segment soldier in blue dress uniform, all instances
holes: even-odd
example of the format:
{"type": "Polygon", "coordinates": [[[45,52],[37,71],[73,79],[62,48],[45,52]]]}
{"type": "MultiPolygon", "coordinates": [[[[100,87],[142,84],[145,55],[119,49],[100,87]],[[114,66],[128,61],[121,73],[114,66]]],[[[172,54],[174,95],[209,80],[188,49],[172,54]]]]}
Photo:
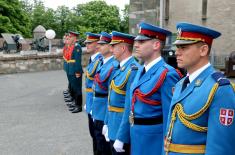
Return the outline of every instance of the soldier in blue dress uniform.
{"type": "Polygon", "coordinates": [[[161,52],[164,47],[166,38],[171,35],[170,31],[166,30],[150,24],[143,22],[139,24],[139,33],[135,40],[134,46],[136,50],[136,56],[142,60],[144,64],[138,71],[136,75],[130,88],[130,96],[128,100],[128,105],[125,110],[124,118],[122,122],[120,130],[118,131],[117,140],[124,142],[131,142],[131,154],[136,155],[159,155],[162,153],[163,143],[163,134],[165,130],[167,121],[168,113],[172,96],[173,95],[172,91],[175,85],[179,80],[181,78],[177,71],[174,68],[167,64],[161,56],[161,52]]]}
{"type": "Polygon", "coordinates": [[[178,67],[187,69],[187,76],[177,83],[172,100],[167,127],[167,133],[165,139],[164,155],[181,155],[185,154],[200,155],[235,155],[234,149],[235,131],[234,115],[235,105],[235,86],[219,72],[217,72],[209,62],[209,55],[213,40],[221,35],[218,31],[205,27],[188,23],[182,22],[177,24],[178,34],[177,38],[174,44],[177,46],[176,53],[178,67]]]}
{"type": "Polygon", "coordinates": [[[99,40],[98,42],[99,46],[99,50],[103,57],[103,61],[102,62],[98,68],[96,74],[94,78],[93,89],[94,94],[92,106],[92,115],[94,122],[94,132],[95,138],[97,142],[97,148],[98,154],[103,155],[111,155],[111,151],[109,142],[106,142],[105,138],[102,134],[102,130],[104,123],[105,115],[107,111],[108,93],[109,86],[110,82],[110,79],[119,65],[118,61],[116,61],[112,54],[111,49],[110,51],[111,45],[109,44],[111,41],[111,35],[105,32],[101,32],[100,42],[99,40]]]}
{"type": "Polygon", "coordinates": [[[83,72],[82,68],[81,61],[82,50],[80,45],[76,42],[79,35],[79,33],[77,32],[70,31],[69,34],[69,39],[68,43],[69,43],[66,55],[67,71],[69,82],[71,86],[72,94],[74,101],[71,102],[67,104],[70,108],[71,107],[70,111],[73,113],[76,113],[82,111],[82,76],[83,72]]]}
{"type": "Polygon", "coordinates": [[[100,38],[100,34],[98,34],[87,32],[86,35],[87,36],[85,42],[87,48],[87,52],[91,54],[88,65],[86,68],[85,84],[86,90],[86,103],[84,107],[85,108],[88,115],[89,130],[93,141],[93,151],[94,155],[98,155],[97,149],[97,145],[96,140],[94,134],[94,124],[92,116],[92,112],[93,94],[93,90],[92,88],[95,76],[96,73],[99,66],[102,61],[102,55],[98,52],[99,48],[98,44],[96,43],[98,42],[100,38]]]}
{"type": "Polygon", "coordinates": [[[129,97],[128,91],[137,71],[140,66],[137,61],[136,61],[132,55],[132,52],[134,40],[135,37],[131,35],[119,32],[113,31],[112,34],[112,39],[111,43],[114,57],[120,62],[120,69],[117,70],[112,77],[109,91],[108,108],[108,113],[106,113],[105,123],[108,130],[105,134],[107,140],[107,135],[110,140],[110,141],[112,152],[113,155],[125,155],[129,154],[129,147],[127,143],[119,145],[120,143],[117,142],[114,144],[115,141],[117,136],[117,132],[119,129],[121,121],[123,117],[124,108],[126,103],[126,99],[129,97]]]}

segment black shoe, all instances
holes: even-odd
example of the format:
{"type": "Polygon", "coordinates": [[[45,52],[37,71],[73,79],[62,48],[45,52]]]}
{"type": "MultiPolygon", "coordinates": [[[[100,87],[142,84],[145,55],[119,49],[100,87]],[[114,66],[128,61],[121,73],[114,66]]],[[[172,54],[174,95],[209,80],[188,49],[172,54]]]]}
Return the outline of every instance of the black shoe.
{"type": "Polygon", "coordinates": [[[65,94],[64,95],[65,99],[67,97],[71,97],[71,94],[69,93],[65,94]]]}
{"type": "Polygon", "coordinates": [[[73,104],[68,104],[68,106],[67,104],[68,108],[73,108],[77,106],[73,104]]]}
{"type": "Polygon", "coordinates": [[[69,107],[68,110],[72,112],[73,111],[78,107],[69,107]]]}
{"type": "Polygon", "coordinates": [[[63,94],[68,94],[69,92],[69,90],[65,90],[64,89],[63,94]]]}
{"type": "Polygon", "coordinates": [[[62,93],[65,95],[71,94],[68,92],[64,93],[66,92],[62,93]]]}
{"type": "Polygon", "coordinates": [[[70,112],[74,113],[77,113],[82,111],[82,107],[74,107],[76,108],[72,111],[70,112]]]}
{"type": "Polygon", "coordinates": [[[71,94],[70,93],[66,93],[65,95],[64,93],[64,97],[71,96],[71,94]]]}
{"type": "Polygon", "coordinates": [[[69,94],[64,94],[64,98],[71,98],[71,95],[69,94]]]}
{"type": "Polygon", "coordinates": [[[75,100],[73,98],[69,98],[68,100],[67,98],[63,100],[66,102],[73,102],[75,100]]]}
{"type": "Polygon", "coordinates": [[[75,106],[75,102],[73,101],[71,102],[66,102],[66,105],[69,106],[75,106]]]}

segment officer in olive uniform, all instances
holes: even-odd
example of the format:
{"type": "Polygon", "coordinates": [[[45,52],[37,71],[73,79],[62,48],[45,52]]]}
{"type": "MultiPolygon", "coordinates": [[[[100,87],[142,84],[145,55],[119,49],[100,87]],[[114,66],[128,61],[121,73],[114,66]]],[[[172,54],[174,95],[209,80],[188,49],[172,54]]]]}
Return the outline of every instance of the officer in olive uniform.
{"type": "Polygon", "coordinates": [[[220,73],[215,70],[209,62],[209,55],[213,40],[221,35],[220,33],[209,28],[189,23],[182,22],[177,24],[178,34],[177,38],[174,44],[177,46],[176,54],[178,67],[187,69],[187,76],[177,83],[173,96],[168,121],[167,132],[165,140],[164,154],[175,155],[182,155],[186,154],[197,155],[235,155],[234,149],[235,131],[234,115],[235,105],[235,86],[220,73]]]}
{"type": "Polygon", "coordinates": [[[94,94],[92,106],[92,116],[94,120],[94,130],[95,138],[97,142],[97,149],[100,155],[111,155],[111,151],[109,142],[106,142],[105,138],[102,134],[102,128],[104,124],[105,115],[107,111],[108,93],[109,86],[110,82],[110,79],[117,69],[118,65],[119,65],[118,61],[116,61],[112,54],[111,49],[110,51],[111,45],[109,44],[111,41],[111,35],[105,32],[101,32],[100,42],[99,40],[98,43],[100,46],[99,50],[103,56],[103,60],[98,69],[96,74],[94,78],[93,89],[94,94]]]}
{"type": "MultiPolygon", "coordinates": [[[[69,35],[70,34],[66,33],[63,38],[64,47],[63,48],[63,57],[64,61],[63,68],[66,73],[67,78],[68,80],[68,65],[67,61],[68,57],[67,59],[68,47],[69,35]]],[[[72,95],[71,84],[69,83],[69,79],[68,82],[68,87],[67,89],[63,91],[65,101],[70,99],[72,102],[72,95]]]]}
{"type": "Polygon", "coordinates": [[[86,102],[85,106],[84,106],[88,115],[89,130],[93,141],[93,151],[94,155],[98,155],[97,147],[97,143],[94,134],[94,124],[92,116],[92,112],[93,94],[93,90],[92,88],[95,76],[96,73],[99,66],[102,61],[102,55],[98,52],[99,48],[98,44],[96,43],[98,42],[100,38],[100,34],[98,34],[87,32],[86,35],[87,36],[85,42],[87,48],[87,52],[91,54],[91,57],[90,57],[88,66],[86,68],[85,84],[86,90],[86,102]]]}
{"type": "Polygon", "coordinates": [[[117,133],[118,132],[123,116],[124,109],[126,102],[126,98],[127,100],[129,96],[128,91],[137,71],[140,66],[133,56],[132,55],[132,51],[134,40],[135,37],[131,35],[114,31],[112,33],[112,40],[110,44],[113,46],[113,54],[116,59],[120,62],[120,69],[115,72],[113,76],[111,81],[109,93],[108,108],[108,113],[106,113],[105,126],[102,128],[107,128],[106,133],[104,133],[106,137],[106,139],[110,139],[111,146],[113,155],[128,155],[129,153],[129,145],[126,143],[121,143],[123,144],[117,142],[114,144],[115,139],[116,141],[117,133]]]}
{"type": "Polygon", "coordinates": [[[81,59],[82,51],[81,47],[77,42],[77,38],[79,35],[79,33],[71,31],[68,33],[70,34],[69,43],[69,47],[67,55],[67,61],[68,75],[69,81],[71,85],[72,93],[73,91],[74,102],[70,102],[70,104],[66,104],[69,106],[69,110],[73,113],[77,113],[82,111],[82,76],[83,72],[81,63],[81,59]]]}

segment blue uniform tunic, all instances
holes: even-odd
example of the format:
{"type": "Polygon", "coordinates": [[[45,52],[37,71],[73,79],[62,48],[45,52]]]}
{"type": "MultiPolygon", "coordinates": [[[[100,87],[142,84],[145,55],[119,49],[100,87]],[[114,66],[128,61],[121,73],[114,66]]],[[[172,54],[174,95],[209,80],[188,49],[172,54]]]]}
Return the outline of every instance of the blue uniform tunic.
{"type": "Polygon", "coordinates": [[[118,135],[118,139],[122,140],[129,141],[129,136],[131,142],[131,153],[134,155],[152,155],[161,154],[162,150],[163,138],[163,134],[165,130],[168,114],[169,109],[172,96],[172,90],[176,83],[179,81],[180,77],[176,70],[170,66],[166,64],[164,60],[162,59],[151,67],[146,73],[142,75],[144,67],[138,70],[137,74],[131,86],[130,91],[129,106],[125,109],[125,113],[123,121],[120,129],[118,135]],[[134,117],[137,118],[147,119],[158,118],[163,118],[163,121],[157,124],[149,125],[145,125],[134,124],[130,127],[128,120],[129,114],[130,116],[130,111],[133,111],[134,117]],[[138,88],[142,94],[146,94],[152,91],[158,83],[161,83],[158,88],[152,94],[145,99],[152,100],[158,104],[148,104],[142,101],[136,96],[135,97],[134,93],[138,88]],[[127,129],[131,130],[129,135],[127,129]]]}
{"type": "Polygon", "coordinates": [[[94,78],[94,77],[101,62],[102,56],[101,54],[97,54],[93,61],[90,62],[86,68],[86,78],[85,82],[86,90],[86,112],[89,114],[91,111],[91,109],[93,101],[93,93],[92,89],[94,78]]]}
{"type": "MultiPolygon", "coordinates": [[[[124,66],[123,67],[116,71],[112,79],[111,84],[113,81],[113,84],[117,87],[119,87],[119,90],[115,89],[116,88],[111,88],[109,92],[109,107],[110,107],[118,108],[122,109],[125,107],[126,101],[129,95],[129,91],[128,91],[133,80],[136,74],[136,72],[140,66],[136,60],[132,57],[124,64],[124,66]]],[[[109,108],[109,112],[106,115],[105,122],[108,126],[108,133],[110,140],[115,141],[117,138],[117,133],[123,117],[123,111],[117,112],[113,111],[109,108]]]]}
{"type": "Polygon", "coordinates": [[[92,84],[94,85],[93,88],[94,93],[101,94],[104,96],[102,97],[93,97],[92,112],[92,116],[95,120],[104,121],[106,112],[107,110],[108,92],[110,81],[110,79],[117,69],[118,64],[119,64],[117,60],[113,59],[115,58],[113,57],[109,60],[98,69],[96,74],[94,83],[92,84]],[[95,79],[98,78],[97,80],[95,79]],[[99,80],[101,81],[98,81],[99,80]]]}
{"type": "Polygon", "coordinates": [[[235,125],[234,120],[235,100],[235,96],[234,89],[228,80],[222,77],[214,78],[214,73],[215,71],[212,66],[210,66],[206,69],[182,91],[181,91],[184,79],[177,83],[174,94],[172,99],[168,122],[167,129],[169,133],[166,138],[169,138],[169,142],[165,141],[165,155],[168,149],[168,155],[182,155],[186,152],[179,152],[172,150],[176,147],[171,145],[174,144],[186,146],[184,150],[180,149],[180,151],[189,151],[188,154],[197,155],[234,155],[235,125]],[[171,123],[172,119],[172,112],[177,110],[173,109],[178,109],[176,116],[176,120],[171,123]],[[191,149],[188,147],[196,147],[200,149],[199,153],[191,152],[196,149],[191,149]],[[213,91],[214,87],[217,82],[219,83],[218,88],[213,91]],[[187,118],[181,114],[182,112],[190,116],[187,118]],[[214,92],[214,95],[208,95],[212,92],[214,92]],[[210,102],[207,101],[211,98],[210,102]],[[169,132],[171,128],[172,132],[169,132]],[[173,127],[171,126],[173,123],[173,127]]]}

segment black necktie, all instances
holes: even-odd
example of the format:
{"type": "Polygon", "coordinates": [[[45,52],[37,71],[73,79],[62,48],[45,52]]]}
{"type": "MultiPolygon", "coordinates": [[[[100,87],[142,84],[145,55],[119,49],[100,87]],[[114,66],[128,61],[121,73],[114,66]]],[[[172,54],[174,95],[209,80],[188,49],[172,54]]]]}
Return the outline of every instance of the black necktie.
{"type": "Polygon", "coordinates": [[[100,66],[104,65],[103,64],[103,58],[100,63],[100,66]]]}
{"type": "Polygon", "coordinates": [[[89,65],[91,62],[91,56],[89,59],[89,65]]]}
{"type": "Polygon", "coordinates": [[[185,89],[190,82],[189,80],[189,76],[187,76],[184,81],[182,87],[181,92],[185,89]]]}
{"type": "Polygon", "coordinates": [[[145,66],[142,71],[141,76],[143,76],[146,72],[145,66]]]}

